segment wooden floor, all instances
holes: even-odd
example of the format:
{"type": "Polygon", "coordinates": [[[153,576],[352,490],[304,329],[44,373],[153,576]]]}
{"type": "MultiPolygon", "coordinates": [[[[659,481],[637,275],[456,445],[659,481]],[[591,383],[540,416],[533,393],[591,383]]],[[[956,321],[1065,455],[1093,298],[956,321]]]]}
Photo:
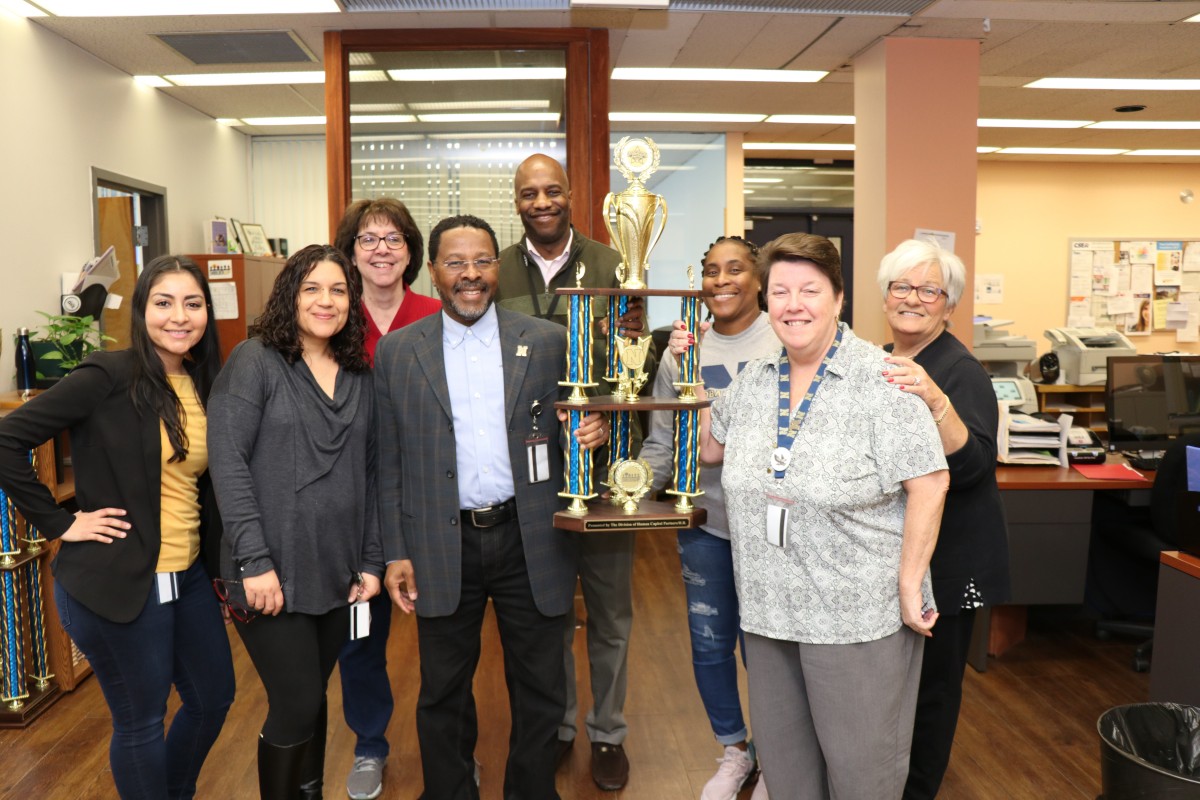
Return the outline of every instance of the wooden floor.
{"type": "MultiPolygon", "coordinates": [[[[1131,671],[1132,643],[1094,641],[1087,623],[1060,609],[1057,614],[1032,614],[1030,637],[981,674],[968,669],[963,710],[949,773],[940,796],[949,800],[1092,800],[1100,791],[1096,719],[1107,707],[1146,699],[1149,678],[1131,671]]],[[[622,793],[602,793],[590,782],[586,744],[581,740],[559,776],[558,787],[564,800],[619,797],[628,800],[685,800],[697,798],[719,755],[692,679],[683,593],[673,535],[642,534],[636,561],[636,618],[630,653],[627,750],[631,761],[631,781],[622,793]]],[[[0,731],[0,800],[28,798],[110,800],[117,797],[107,765],[109,718],[95,679],[90,678],[25,731],[0,731]]],[[[264,693],[238,639],[231,631],[239,695],[200,779],[200,798],[256,798],[255,735],[265,712],[264,693]]],[[[414,621],[397,613],[390,641],[390,669],[396,689],[396,711],[388,734],[393,748],[387,767],[384,800],[417,798],[421,785],[413,712],[418,679],[414,621]]],[[[495,624],[488,620],[477,688],[481,727],[478,756],[483,764],[481,792],[483,798],[500,798],[509,719],[495,624]]],[[[343,781],[352,760],[353,738],[341,720],[340,691],[336,675],[330,689],[330,730],[326,798],[344,797],[343,781]]],[[[578,663],[585,665],[582,630],[576,642],[578,663]]],[[[586,674],[579,674],[580,696],[586,710],[586,674]]]]}

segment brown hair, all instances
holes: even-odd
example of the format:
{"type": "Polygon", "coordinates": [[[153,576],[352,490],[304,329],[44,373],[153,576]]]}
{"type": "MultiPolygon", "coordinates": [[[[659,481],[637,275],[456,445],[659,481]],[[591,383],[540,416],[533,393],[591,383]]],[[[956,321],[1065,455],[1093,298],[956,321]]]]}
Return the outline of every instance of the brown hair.
{"type": "Polygon", "coordinates": [[[840,295],[844,293],[844,283],[841,268],[841,260],[837,249],[829,239],[819,235],[802,233],[784,234],[762,247],[758,257],[757,268],[764,296],[766,292],[771,269],[774,264],[780,262],[809,262],[818,268],[829,280],[836,294],[840,295]]]}
{"type": "Polygon", "coordinates": [[[385,220],[395,226],[404,236],[410,259],[402,277],[404,285],[410,285],[416,280],[424,260],[424,241],[421,233],[406,206],[395,198],[381,197],[356,201],[349,206],[338,226],[333,244],[346,258],[350,263],[354,264],[355,238],[364,224],[373,219],[385,220]]]}

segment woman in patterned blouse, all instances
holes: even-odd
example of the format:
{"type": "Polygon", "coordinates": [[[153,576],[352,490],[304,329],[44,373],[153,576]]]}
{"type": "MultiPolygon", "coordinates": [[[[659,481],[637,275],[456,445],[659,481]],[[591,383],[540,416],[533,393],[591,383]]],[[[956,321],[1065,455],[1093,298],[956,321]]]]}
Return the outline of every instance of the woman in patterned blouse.
{"type": "MultiPolygon", "coordinates": [[[[789,233],[764,247],[758,262],[770,322],[783,346],[779,356],[751,361],[701,419],[701,459],[707,463],[721,462],[747,653],[751,715],[765,781],[773,797],[899,799],[906,776],[923,642],[937,620],[928,572],[949,477],[936,426],[923,403],[881,380],[885,352],[857,337],[837,319],[844,296],[839,253],[825,237],[789,233]]],[[[688,332],[676,329],[671,336],[672,352],[681,353],[690,345],[688,332]]]]}

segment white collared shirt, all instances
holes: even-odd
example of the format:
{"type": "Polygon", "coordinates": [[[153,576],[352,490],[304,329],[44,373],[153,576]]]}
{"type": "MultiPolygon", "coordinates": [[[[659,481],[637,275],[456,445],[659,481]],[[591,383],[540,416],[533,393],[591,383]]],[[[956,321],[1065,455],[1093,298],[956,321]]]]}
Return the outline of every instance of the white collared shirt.
{"type": "Polygon", "coordinates": [[[554,259],[548,260],[542,256],[527,236],[525,240],[526,249],[541,271],[545,284],[548,288],[553,277],[564,268],[569,257],[573,240],[573,230],[569,230],[568,238],[561,254],[554,259]]]}
{"type": "Polygon", "coordinates": [[[504,379],[497,313],[494,304],[472,326],[466,326],[443,313],[443,355],[452,413],[456,446],[457,478],[460,508],[469,509],[498,505],[515,495],[505,420],[504,379]]]}

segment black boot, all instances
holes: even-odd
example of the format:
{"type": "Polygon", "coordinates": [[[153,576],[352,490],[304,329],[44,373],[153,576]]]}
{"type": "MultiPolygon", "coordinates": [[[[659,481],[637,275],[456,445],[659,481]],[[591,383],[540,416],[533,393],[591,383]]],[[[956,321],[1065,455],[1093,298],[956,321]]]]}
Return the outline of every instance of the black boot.
{"type": "Polygon", "coordinates": [[[327,703],[323,701],[314,726],[313,735],[308,744],[302,763],[299,778],[300,782],[298,796],[300,800],[322,800],[323,777],[327,731],[327,703]]]}
{"type": "Polygon", "coordinates": [[[302,762],[309,743],[307,741],[287,746],[280,746],[269,743],[260,735],[258,742],[258,771],[260,796],[261,800],[294,800],[298,792],[302,762]]]}

